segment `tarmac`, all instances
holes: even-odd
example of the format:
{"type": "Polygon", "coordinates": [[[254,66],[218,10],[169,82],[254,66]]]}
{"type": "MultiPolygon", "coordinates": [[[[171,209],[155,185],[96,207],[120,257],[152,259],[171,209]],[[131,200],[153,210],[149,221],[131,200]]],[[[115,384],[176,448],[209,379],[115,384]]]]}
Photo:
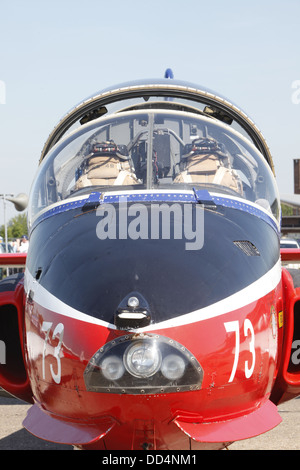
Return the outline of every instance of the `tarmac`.
{"type": "MultiPolygon", "coordinates": [[[[13,397],[0,396],[0,450],[73,450],[72,446],[56,444],[41,440],[31,434],[22,427],[22,423],[30,406],[32,406],[13,397]]],[[[229,450],[300,450],[300,397],[279,405],[278,409],[282,419],[282,423],[267,433],[247,440],[236,442],[229,447],[229,450]]]]}

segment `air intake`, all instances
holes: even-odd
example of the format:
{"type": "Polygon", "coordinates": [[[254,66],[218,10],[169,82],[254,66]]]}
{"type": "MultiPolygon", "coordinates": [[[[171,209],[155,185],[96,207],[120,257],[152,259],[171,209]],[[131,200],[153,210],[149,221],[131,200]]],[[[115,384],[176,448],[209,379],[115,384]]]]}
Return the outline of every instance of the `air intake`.
{"type": "Polygon", "coordinates": [[[248,256],[260,256],[260,254],[258,250],[254,244],[249,241],[245,240],[247,241],[235,241],[233,242],[242,252],[248,256]]]}

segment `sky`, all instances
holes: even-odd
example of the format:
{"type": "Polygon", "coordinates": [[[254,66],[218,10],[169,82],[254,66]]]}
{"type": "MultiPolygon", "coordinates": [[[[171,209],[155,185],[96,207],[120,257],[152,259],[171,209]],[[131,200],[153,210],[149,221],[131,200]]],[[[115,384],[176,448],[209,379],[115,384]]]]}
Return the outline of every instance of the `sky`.
{"type": "MultiPolygon", "coordinates": [[[[293,159],[300,158],[300,0],[150,0],[50,0],[0,0],[0,194],[29,194],[32,182],[37,170],[41,150],[48,136],[63,115],[83,99],[104,88],[131,80],[163,77],[166,68],[171,68],[176,79],[189,81],[214,90],[236,104],[250,116],[265,136],[272,154],[280,193],[293,193],[293,159]]],[[[7,219],[18,215],[12,203],[7,203],[7,219]]],[[[0,201],[0,226],[3,222],[3,202],[0,201]]]]}

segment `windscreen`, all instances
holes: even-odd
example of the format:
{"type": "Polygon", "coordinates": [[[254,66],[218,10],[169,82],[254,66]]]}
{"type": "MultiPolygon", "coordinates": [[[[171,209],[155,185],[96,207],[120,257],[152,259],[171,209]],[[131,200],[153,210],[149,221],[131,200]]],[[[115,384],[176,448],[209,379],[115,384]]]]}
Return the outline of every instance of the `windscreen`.
{"type": "Polygon", "coordinates": [[[211,192],[230,195],[256,203],[279,219],[279,201],[276,183],[271,170],[261,154],[250,141],[226,124],[200,114],[177,111],[152,109],[120,112],[105,118],[101,118],[84,125],[57,144],[43,160],[31,192],[29,218],[31,224],[39,213],[53,204],[94,191],[155,190],[163,189],[176,190],[206,189],[211,192]]]}

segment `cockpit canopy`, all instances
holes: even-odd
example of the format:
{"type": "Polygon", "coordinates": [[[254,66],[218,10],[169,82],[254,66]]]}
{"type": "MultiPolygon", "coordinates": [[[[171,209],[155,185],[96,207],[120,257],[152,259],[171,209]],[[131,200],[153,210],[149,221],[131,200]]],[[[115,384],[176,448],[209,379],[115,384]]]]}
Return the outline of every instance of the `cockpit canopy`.
{"type": "Polygon", "coordinates": [[[272,214],[278,221],[279,215],[279,202],[276,183],[270,167],[261,153],[250,140],[223,122],[200,113],[179,109],[174,105],[168,107],[164,105],[155,105],[130,108],[92,120],[59,140],[49,151],[41,163],[38,174],[32,189],[28,222],[32,223],[38,214],[53,204],[94,191],[102,192],[124,190],[179,190],[206,189],[211,192],[234,196],[256,203],[272,214]]]}

